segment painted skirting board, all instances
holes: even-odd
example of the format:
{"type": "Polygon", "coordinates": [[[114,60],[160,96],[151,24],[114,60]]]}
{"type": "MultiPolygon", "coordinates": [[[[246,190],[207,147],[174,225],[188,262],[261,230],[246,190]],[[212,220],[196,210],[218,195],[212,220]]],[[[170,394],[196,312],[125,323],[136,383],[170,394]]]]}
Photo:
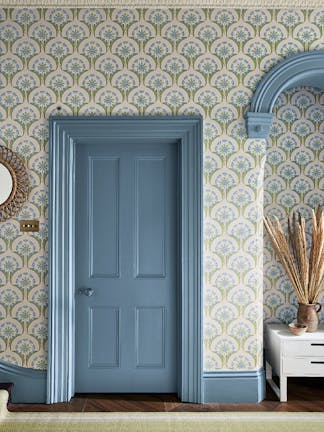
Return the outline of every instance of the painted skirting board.
{"type": "MultiPolygon", "coordinates": [[[[265,396],[265,383],[264,370],[262,369],[255,371],[232,371],[204,372],[202,379],[202,403],[257,403],[262,401],[265,396]]],[[[12,394],[12,401],[15,403],[46,403],[46,380],[47,372],[19,367],[0,361],[0,381],[7,382],[13,382],[14,386],[12,394]]]]}
{"type": "Polygon", "coordinates": [[[254,371],[232,371],[204,372],[202,380],[202,403],[260,403],[265,397],[265,379],[264,368],[254,371]]]}
{"type": "Polygon", "coordinates": [[[15,383],[12,392],[12,403],[46,403],[46,382],[47,372],[42,370],[37,370],[25,368],[10,364],[0,360],[0,382],[8,382],[15,383]]]}

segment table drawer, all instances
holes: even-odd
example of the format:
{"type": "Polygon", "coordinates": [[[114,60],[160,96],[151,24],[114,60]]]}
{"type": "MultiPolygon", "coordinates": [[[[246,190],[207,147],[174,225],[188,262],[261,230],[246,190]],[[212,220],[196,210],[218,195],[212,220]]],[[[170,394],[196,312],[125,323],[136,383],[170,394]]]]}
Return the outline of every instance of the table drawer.
{"type": "Polygon", "coordinates": [[[283,356],[286,357],[299,357],[297,356],[304,357],[324,357],[324,340],[314,341],[309,341],[298,340],[294,341],[285,341],[283,348],[283,356]]]}
{"type": "Polygon", "coordinates": [[[283,374],[291,374],[297,376],[312,376],[310,375],[319,376],[324,376],[324,358],[313,357],[308,357],[304,358],[283,358],[283,374]]]}

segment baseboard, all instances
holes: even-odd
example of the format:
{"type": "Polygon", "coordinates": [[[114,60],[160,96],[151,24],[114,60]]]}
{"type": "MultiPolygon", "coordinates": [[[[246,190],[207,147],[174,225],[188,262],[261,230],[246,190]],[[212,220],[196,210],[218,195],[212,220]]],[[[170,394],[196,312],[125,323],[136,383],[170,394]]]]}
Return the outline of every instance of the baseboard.
{"type": "Polygon", "coordinates": [[[26,368],[10,364],[0,360],[0,381],[5,382],[10,382],[15,383],[12,392],[12,403],[46,403],[46,382],[47,372],[42,370],[38,370],[26,368]]]}
{"type": "Polygon", "coordinates": [[[265,378],[264,369],[262,368],[255,371],[230,371],[208,372],[203,372],[202,385],[202,403],[260,403],[265,397],[265,378]]]}
{"type": "MultiPolygon", "coordinates": [[[[232,371],[204,372],[202,380],[202,403],[257,403],[262,401],[265,396],[265,379],[264,368],[254,371],[232,371]]],[[[0,381],[14,383],[12,398],[13,403],[46,403],[46,381],[47,373],[46,371],[30,369],[12,365],[0,360],[0,381]]]]}

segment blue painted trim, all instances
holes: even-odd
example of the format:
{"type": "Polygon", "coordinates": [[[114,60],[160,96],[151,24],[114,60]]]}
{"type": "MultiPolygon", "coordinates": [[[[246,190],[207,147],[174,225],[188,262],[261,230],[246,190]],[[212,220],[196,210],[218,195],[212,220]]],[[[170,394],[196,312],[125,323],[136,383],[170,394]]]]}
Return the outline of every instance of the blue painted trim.
{"type": "Polygon", "coordinates": [[[260,403],[265,397],[265,378],[264,369],[262,368],[255,371],[232,371],[204,372],[202,382],[203,382],[202,389],[203,394],[202,397],[202,403],[260,403]]]}
{"type": "Polygon", "coordinates": [[[47,372],[42,370],[29,369],[7,363],[0,359],[0,381],[15,383],[12,392],[12,402],[17,403],[46,403],[46,378],[47,372]]]}
{"type": "Polygon", "coordinates": [[[78,140],[87,137],[105,137],[109,129],[109,137],[127,138],[131,137],[138,138],[171,138],[180,142],[181,169],[181,308],[181,354],[179,395],[183,401],[194,402],[201,402],[202,348],[201,304],[202,266],[202,116],[156,117],[133,116],[129,117],[68,117],[50,117],[49,168],[49,326],[48,387],[47,399],[49,403],[68,401],[74,394],[74,261],[74,198],[75,148],[78,144],[78,140]]]}
{"type": "Polygon", "coordinates": [[[268,113],[248,112],[246,115],[246,122],[248,133],[249,138],[266,138],[270,135],[270,131],[272,124],[274,116],[272,113],[268,113]]]}
{"type": "Polygon", "coordinates": [[[60,401],[69,401],[74,393],[74,376],[70,374],[74,364],[74,336],[73,332],[74,312],[74,262],[72,258],[74,253],[74,148],[70,139],[62,128],[56,127],[50,121],[50,135],[49,158],[51,165],[49,184],[49,256],[48,260],[49,270],[49,297],[48,306],[49,310],[48,325],[49,336],[48,341],[48,351],[47,402],[52,403],[60,401]]]}
{"type": "Polygon", "coordinates": [[[247,116],[247,129],[249,138],[268,138],[271,125],[271,120],[270,116],[274,105],[279,95],[283,92],[291,88],[301,86],[309,86],[317,88],[324,91],[324,50],[312,51],[300,53],[281,61],[266,74],[261,80],[256,90],[252,99],[250,111],[247,116]]]}

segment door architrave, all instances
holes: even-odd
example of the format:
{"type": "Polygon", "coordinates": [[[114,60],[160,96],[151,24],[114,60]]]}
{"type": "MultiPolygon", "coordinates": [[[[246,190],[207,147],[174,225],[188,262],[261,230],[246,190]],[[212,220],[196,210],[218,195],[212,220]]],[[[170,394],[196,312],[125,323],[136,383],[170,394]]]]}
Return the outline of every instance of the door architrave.
{"type": "Polygon", "coordinates": [[[202,168],[202,120],[201,116],[143,117],[78,117],[70,116],[64,117],[54,116],[49,119],[50,129],[49,152],[49,295],[47,403],[66,402],[74,396],[74,371],[77,358],[75,351],[75,282],[74,244],[75,216],[75,149],[78,144],[78,138],[113,136],[120,138],[142,137],[149,138],[170,138],[179,141],[181,165],[180,182],[181,208],[180,225],[180,286],[180,332],[179,379],[178,394],[182,401],[197,403],[201,402],[202,362],[202,313],[201,308],[202,262],[202,168]]]}

